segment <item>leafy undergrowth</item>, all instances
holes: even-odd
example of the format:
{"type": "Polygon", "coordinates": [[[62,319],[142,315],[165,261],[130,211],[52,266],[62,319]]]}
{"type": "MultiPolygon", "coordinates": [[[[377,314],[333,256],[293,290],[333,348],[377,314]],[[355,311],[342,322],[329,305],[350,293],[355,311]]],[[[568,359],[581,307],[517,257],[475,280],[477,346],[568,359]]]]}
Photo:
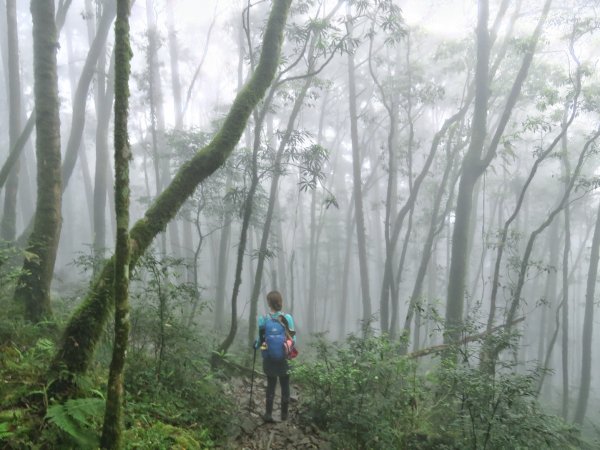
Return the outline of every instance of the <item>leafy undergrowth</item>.
{"type": "MultiPolygon", "coordinates": [[[[208,363],[209,345],[207,339],[192,335],[171,318],[162,353],[148,351],[148,342],[156,342],[156,328],[148,316],[146,326],[134,328],[126,372],[125,421],[124,443],[126,449],[201,449],[205,448],[290,449],[488,449],[527,448],[569,449],[596,448],[581,439],[577,430],[560,419],[544,413],[535,399],[536,373],[516,374],[508,367],[491,376],[466,363],[438,362],[429,372],[417,367],[417,361],[398,356],[397,344],[379,337],[351,338],[342,346],[318,342],[312,360],[296,361],[293,370],[290,421],[265,425],[260,417],[264,407],[265,379],[259,374],[255,376],[252,401],[250,397],[251,378],[247,368],[237,372],[214,371],[208,363]]],[[[108,362],[101,356],[88,375],[78,379],[80,396],[59,404],[47,395],[45,372],[54,353],[61,325],[49,322],[35,326],[15,319],[6,307],[0,319],[0,449],[96,449],[103,419],[108,362]]],[[[107,338],[98,354],[108,355],[111,342],[107,338]]],[[[278,418],[279,398],[277,394],[274,415],[278,418]]],[[[303,358],[312,353],[313,349],[303,349],[303,358]]]]}
{"type": "Polygon", "coordinates": [[[419,372],[415,361],[399,356],[397,345],[384,338],[373,337],[363,338],[351,337],[344,346],[335,346],[322,342],[318,344],[318,356],[315,362],[305,364],[294,370],[294,377],[305,393],[301,412],[308,423],[318,423],[329,436],[334,448],[347,449],[474,449],[515,449],[519,448],[574,449],[597,448],[581,439],[576,429],[559,418],[542,412],[536,400],[535,391],[536,373],[520,375],[507,368],[492,376],[464,363],[442,362],[429,372],[419,372]]]}
{"type": "MultiPolygon", "coordinates": [[[[45,373],[55,351],[57,333],[48,333],[48,329],[56,330],[55,326],[34,326],[28,323],[1,318],[0,326],[0,448],[13,449],[93,449],[97,448],[104,412],[104,395],[106,388],[106,366],[98,363],[86,377],[77,379],[81,397],[58,403],[47,396],[45,373]]],[[[225,384],[214,378],[207,361],[183,361],[170,354],[164,358],[159,379],[154,358],[138,353],[129,357],[126,379],[124,442],[127,449],[192,449],[213,448],[229,434],[232,404],[224,392],[225,384]]]]}
{"type": "MultiPolygon", "coordinates": [[[[247,374],[214,372],[205,360],[190,360],[185,348],[179,347],[177,351],[164,355],[159,378],[155,359],[138,352],[130,353],[126,374],[125,432],[123,439],[126,449],[259,449],[263,448],[300,449],[327,448],[327,441],[322,431],[309,424],[300,424],[299,403],[296,389],[290,411],[290,421],[265,425],[260,416],[264,409],[265,379],[258,373],[254,381],[252,407],[249,412],[251,377],[247,374]]],[[[97,449],[104,411],[104,396],[106,377],[104,364],[96,364],[90,374],[77,380],[82,396],[59,403],[47,398],[43,382],[45,371],[55,351],[55,340],[47,338],[47,330],[22,322],[0,321],[0,329],[12,337],[1,344],[0,374],[3,381],[0,390],[0,449],[97,449]],[[47,404],[47,411],[41,411],[37,400],[41,397],[47,404]]],[[[197,352],[202,353],[198,343],[189,343],[197,352]]],[[[276,410],[279,411],[279,394],[276,401],[276,410]]]]}

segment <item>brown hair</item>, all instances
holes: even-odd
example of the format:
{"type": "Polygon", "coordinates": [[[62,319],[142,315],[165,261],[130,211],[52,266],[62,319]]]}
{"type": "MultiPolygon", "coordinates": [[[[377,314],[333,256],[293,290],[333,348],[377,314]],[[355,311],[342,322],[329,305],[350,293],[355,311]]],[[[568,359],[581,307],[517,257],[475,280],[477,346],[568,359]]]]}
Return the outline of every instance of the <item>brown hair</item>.
{"type": "Polygon", "coordinates": [[[270,308],[275,311],[281,311],[283,302],[281,294],[277,291],[272,291],[267,294],[267,301],[270,308]]]}

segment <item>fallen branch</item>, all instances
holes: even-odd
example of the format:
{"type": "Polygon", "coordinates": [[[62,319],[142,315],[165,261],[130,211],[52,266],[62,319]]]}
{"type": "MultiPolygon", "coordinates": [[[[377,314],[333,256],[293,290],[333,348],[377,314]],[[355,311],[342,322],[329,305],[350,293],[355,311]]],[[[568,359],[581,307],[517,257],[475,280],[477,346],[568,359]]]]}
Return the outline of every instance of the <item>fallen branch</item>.
{"type": "Polygon", "coordinates": [[[503,324],[492,328],[488,331],[485,331],[474,335],[466,336],[457,343],[449,344],[443,344],[427,348],[410,353],[406,356],[410,358],[418,358],[434,354],[440,353],[456,345],[461,345],[480,340],[508,326],[511,327],[525,320],[525,317],[521,317],[508,324],[503,324]]]}

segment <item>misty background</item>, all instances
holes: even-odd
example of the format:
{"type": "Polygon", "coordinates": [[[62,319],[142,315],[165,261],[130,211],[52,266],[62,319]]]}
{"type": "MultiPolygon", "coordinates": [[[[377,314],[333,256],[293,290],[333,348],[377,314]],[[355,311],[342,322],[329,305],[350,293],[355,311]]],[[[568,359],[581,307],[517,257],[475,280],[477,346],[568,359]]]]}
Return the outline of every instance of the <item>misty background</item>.
{"type": "MultiPolygon", "coordinates": [[[[600,340],[596,307],[593,236],[600,219],[598,147],[600,84],[597,73],[600,24],[597,1],[555,0],[544,14],[545,1],[492,1],[490,5],[490,52],[485,120],[475,101],[477,2],[464,0],[362,1],[305,0],[293,2],[277,78],[248,124],[236,150],[222,168],[200,186],[150,248],[144,267],[172,267],[172,282],[185,281],[191,288],[174,296],[172,314],[218,343],[228,335],[242,223],[251,187],[255,184],[237,302],[238,327],[234,347],[243,352],[254,339],[257,315],[267,312],[265,293],[276,288],[283,294],[285,311],[294,314],[300,348],[318,334],[333,342],[371,326],[372,332],[404,340],[407,354],[458,340],[467,343],[504,328],[514,334],[499,359],[514,362],[513,371],[539,370],[538,398],[548,410],[590,428],[599,420],[600,398],[597,386],[600,363],[593,350],[600,340]],[[515,83],[529,51],[534,57],[518,92],[515,83]],[[473,143],[479,139],[481,150],[473,164],[473,143]]],[[[131,8],[132,66],[129,130],[131,149],[131,224],[143,218],[147,208],[171,182],[179,167],[210,140],[256,63],[270,3],[220,0],[136,0],[131,8]]],[[[73,309],[84,296],[102,260],[113,254],[115,237],[112,153],[113,52],[113,10],[103,1],[73,0],[67,10],[57,52],[63,170],[62,227],[52,285],[52,296],[61,299],[59,309],[73,309]]],[[[24,246],[36,203],[35,128],[3,184],[0,199],[2,240],[24,246]]],[[[16,1],[20,90],[19,128],[23,130],[34,105],[30,2],[16,1]]],[[[0,107],[0,162],[9,156],[10,92],[6,1],[0,0],[0,41],[2,57],[0,107]]],[[[143,290],[132,296],[133,308],[145,309],[143,290]]],[[[133,283],[148,285],[151,277],[141,274],[133,283]]],[[[468,354],[477,360],[479,346],[468,354]]]]}

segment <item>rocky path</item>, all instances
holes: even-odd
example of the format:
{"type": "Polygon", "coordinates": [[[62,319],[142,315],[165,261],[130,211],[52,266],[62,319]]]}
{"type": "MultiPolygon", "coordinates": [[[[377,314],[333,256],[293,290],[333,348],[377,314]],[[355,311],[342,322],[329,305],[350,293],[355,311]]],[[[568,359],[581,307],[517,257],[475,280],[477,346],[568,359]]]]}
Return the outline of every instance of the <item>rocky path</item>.
{"type": "Polygon", "coordinates": [[[291,393],[289,419],[284,422],[280,422],[280,395],[279,386],[277,387],[273,415],[277,423],[265,423],[260,416],[264,413],[264,406],[266,386],[266,379],[262,377],[255,377],[252,401],[250,405],[250,377],[244,377],[231,380],[231,394],[236,400],[237,408],[239,412],[238,421],[234,426],[226,446],[220,447],[224,450],[280,450],[331,449],[330,445],[315,425],[301,423],[298,407],[299,391],[296,386],[291,385],[291,393]]]}

